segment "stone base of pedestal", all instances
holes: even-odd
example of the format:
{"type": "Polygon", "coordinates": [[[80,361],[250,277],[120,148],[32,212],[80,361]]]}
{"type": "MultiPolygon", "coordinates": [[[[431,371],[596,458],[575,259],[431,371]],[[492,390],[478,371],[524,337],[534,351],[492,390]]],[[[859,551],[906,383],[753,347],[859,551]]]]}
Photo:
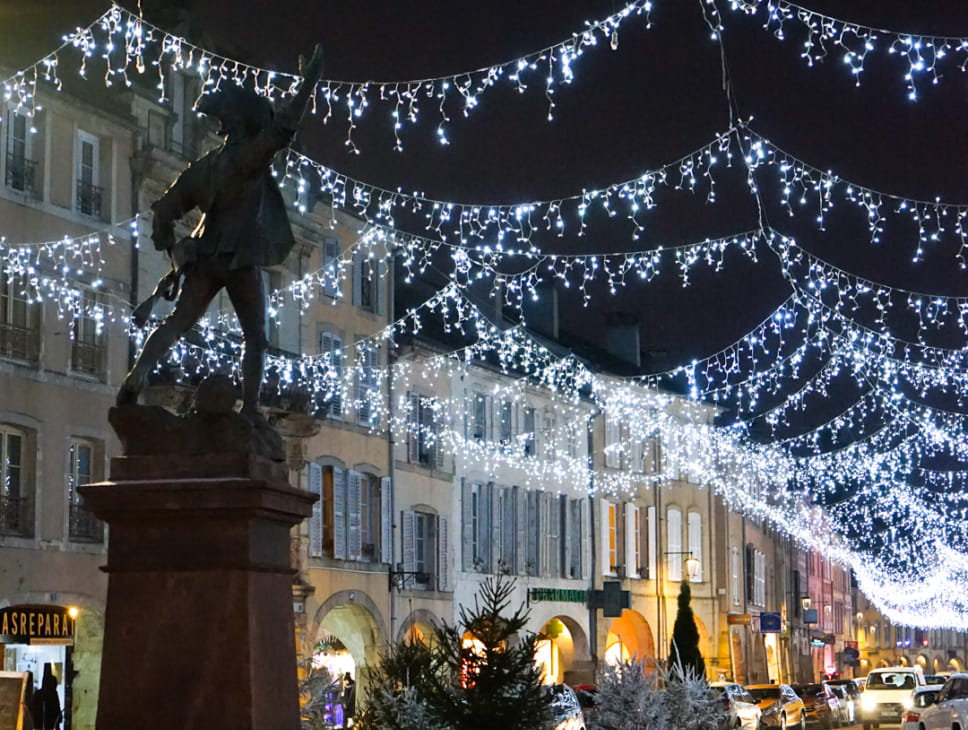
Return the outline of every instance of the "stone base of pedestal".
{"type": "Polygon", "coordinates": [[[289,528],[311,514],[314,495],[289,487],[284,478],[285,466],[242,454],[216,454],[203,457],[124,457],[111,464],[114,481],[81,487],[86,507],[111,527],[107,567],[109,578],[102,666],[96,727],[101,730],[299,730],[289,528]]]}

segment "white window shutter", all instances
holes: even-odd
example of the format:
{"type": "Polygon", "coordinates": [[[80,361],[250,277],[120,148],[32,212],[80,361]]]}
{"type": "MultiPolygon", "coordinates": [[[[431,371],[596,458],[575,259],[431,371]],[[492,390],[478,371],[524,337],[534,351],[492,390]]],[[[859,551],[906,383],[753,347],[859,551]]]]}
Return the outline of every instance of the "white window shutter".
{"type": "Polygon", "coordinates": [[[601,530],[600,534],[601,544],[601,569],[602,575],[612,575],[611,567],[610,536],[611,533],[609,515],[612,504],[604,499],[599,501],[601,513],[601,530]]]}
{"type": "Polygon", "coordinates": [[[471,483],[461,477],[461,513],[462,517],[461,534],[461,564],[464,571],[472,571],[474,559],[472,552],[473,538],[473,489],[471,483]]]}
{"type": "Polygon", "coordinates": [[[362,549],[361,538],[361,504],[363,475],[359,472],[351,470],[349,474],[349,481],[347,489],[347,549],[348,559],[357,560],[361,558],[362,549]]]}
{"type": "Polygon", "coordinates": [[[495,486],[493,482],[489,482],[481,486],[481,494],[482,494],[480,511],[482,516],[480,535],[480,548],[481,556],[484,561],[484,570],[489,573],[494,571],[493,548],[495,541],[494,537],[496,524],[495,515],[495,486]]]}
{"type": "Polygon", "coordinates": [[[450,582],[449,553],[449,545],[448,522],[446,518],[438,516],[436,533],[437,543],[437,588],[441,591],[447,591],[451,590],[450,582]]]}
{"type": "Polygon", "coordinates": [[[358,251],[353,254],[352,260],[353,280],[352,303],[355,307],[360,307],[362,302],[362,289],[363,263],[364,257],[362,253],[358,251]]]}
{"type": "Polygon", "coordinates": [[[647,534],[648,556],[648,569],[649,573],[648,577],[654,581],[657,577],[657,538],[656,509],[654,505],[647,508],[647,534]]]}
{"type": "Polygon", "coordinates": [[[591,542],[587,541],[588,547],[586,552],[586,543],[585,536],[590,533],[591,524],[589,518],[590,507],[587,499],[580,499],[580,517],[579,530],[580,536],[579,540],[580,572],[581,577],[586,580],[590,577],[591,571],[590,550],[595,549],[591,542]]]}
{"type": "Polygon", "coordinates": [[[626,576],[631,577],[639,577],[639,557],[637,549],[637,543],[639,512],[637,507],[632,504],[626,503],[624,507],[625,517],[625,564],[626,576]]]}
{"type": "Polygon", "coordinates": [[[449,454],[444,442],[443,435],[446,429],[446,422],[447,416],[444,408],[440,408],[433,414],[433,450],[435,462],[435,469],[439,471],[450,471],[449,454]]]}
{"type": "Polygon", "coordinates": [[[376,263],[376,299],[375,306],[376,314],[381,315],[385,314],[386,308],[385,302],[386,296],[387,265],[382,259],[376,263]]]}
{"type": "Polygon", "coordinates": [[[408,393],[407,436],[408,462],[414,464],[419,463],[420,423],[419,415],[420,399],[418,395],[412,392],[408,393]]]}
{"type": "Polygon", "coordinates": [[[389,477],[382,477],[380,481],[381,515],[381,554],[380,559],[383,564],[392,564],[393,560],[392,527],[392,479],[389,477]]]}
{"type": "Polygon", "coordinates": [[[526,574],[527,548],[527,529],[528,523],[527,504],[524,490],[515,485],[512,489],[512,500],[514,504],[516,531],[516,547],[515,551],[516,563],[512,572],[519,575],[526,574]]]}
{"type": "Polygon", "coordinates": [[[689,512],[687,519],[688,547],[688,551],[691,553],[690,557],[699,561],[699,571],[692,582],[702,582],[703,578],[702,571],[703,564],[702,545],[702,519],[700,513],[696,512],[689,512]]]}
{"type": "Polygon", "coordinates": [[[307,466],[307,477],[308,491],[319,498],[313,503],[312,512],[309,524],[309,557],[322,557],[323,553],[323,521],[322,517],[323,509],[321,498],[322,494],[322,465],[311,462],[307,466]]]}
{"type": "Polygon", "coordinates": [[[676,507],[670,507],[667,512],[667,528],[668,532],[667,545],[668,558],[667,573],[668,580],[678,582],[682,580],[682,565],[683,561],[682,548],[682,511],[676,507]]]}
{"type": "Polygon", "coordinates": [[[333,474],[334,542],[334,559],[346,559],[347,549],[346,516],[346,475],[343,469],[334,466],[333,474]]]}
{"type": "Polygon", "coordinates": [[[415,513],[405,509],[402,513],[402,559],[404,572],[414,572],[416,568],[415,518],[415,513]]]}

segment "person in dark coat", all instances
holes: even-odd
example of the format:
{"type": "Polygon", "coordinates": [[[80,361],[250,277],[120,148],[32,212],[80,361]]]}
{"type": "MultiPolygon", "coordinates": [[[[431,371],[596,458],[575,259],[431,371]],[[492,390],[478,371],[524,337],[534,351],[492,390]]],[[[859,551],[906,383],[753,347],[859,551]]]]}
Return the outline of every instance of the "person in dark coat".
{"type": "Polygon", "coordinates": [[[33,694],[32,709],[33,721],[35,730],[57,730],[63,717],[59,698],[57,692],[57,680],[51,671],[51,666],[48,662],[44,667],[44,673],[40,689],[33,694]]]}
{"type": "Polygon", "coordinates": [[[350,727],[354,724],[355,708],[355,683],[350,673],[346,672],[343,679],[343,685],[340,696],[340,702],[343,708],[344,727],[350,727]]]}
{"type": "Polygon", "coordinates": [[[322,71],[322,55],[318,45],[308,64],[299,63],[303,79],[297,94],[276,109],[267,99],[246,88],[224,81],[221,88],[200,98],[195,110],[218,120],[224,143],[189,166],[152,207],[154,213],[152,238],[156,249],[169,253],[176,276],[167,275],[167,296],[174,297],[180,273],[185,278],[172,313],[149,335],[130,373],[126,377],[117,396],[118,405],[134,404],[147,382],[147,377],[172,345],[196,323],[218,292],[225,287],[240,322],[244,339],[242,363],[243,414],[255,420],[267,346],[265,331],[266,303],[261,267],[282,264],[295,242],[279,188],[270,171],[273,155],[290,144],[322,71]],[[175,242],[174,222],[197,207],[204,214],[190,236],[175,242]]]}

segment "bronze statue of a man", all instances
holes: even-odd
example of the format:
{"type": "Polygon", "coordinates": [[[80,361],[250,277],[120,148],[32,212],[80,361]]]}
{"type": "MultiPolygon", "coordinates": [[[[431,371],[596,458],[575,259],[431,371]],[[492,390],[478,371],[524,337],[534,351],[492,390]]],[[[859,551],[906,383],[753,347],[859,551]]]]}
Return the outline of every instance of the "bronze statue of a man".
{"type": "MultiPolygon", "coordinates": [[[[198,100],[196,111],[218,119],[224,143],[186,168],[152,209],[154,214],[152,238],[156,248],[167,252],[184,281],[173,310],[148,337],[133,367],[124,380],[117,397],[118,406],[135,403],[149,375],[172,345],[199,320],[216,294],[225,287],[239,319],[245,340],[242,361],[242,414],[255,419],[267,348],[265,332],[266,300],[260,267],[281,264],[295,243],[280,190],[269,170],[276,152],[288,146],[298,126],[321,73],[322,55],[318,45],[307,64],[300,57],[300,72],[303,77],[298,93],[276,108],[263,96],[230,83],[198,100]],[[195,208],[203,213],[190,237],[176,243],[173,222],[195,208]]],[[[177,285],[177,276],[168,283],[177,285]]]]}

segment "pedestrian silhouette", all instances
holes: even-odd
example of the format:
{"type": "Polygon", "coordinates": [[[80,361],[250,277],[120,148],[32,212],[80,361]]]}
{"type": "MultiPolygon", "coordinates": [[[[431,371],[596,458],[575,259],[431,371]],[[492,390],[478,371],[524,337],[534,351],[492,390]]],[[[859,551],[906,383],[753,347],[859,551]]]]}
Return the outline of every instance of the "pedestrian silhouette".
{"type": "Polygon", "coordinates": [[[57,730],[61,722],[62,712],[59,698],[57,692],[57,678],[53,675],[50,663],[45,663],[43,677],[40,689],[33,694],[32,711],[34,726],[37,730],[57,730]]]}
{"type": "Polygon", "coordinates": [[[340,696],[340,702],[343,707],[343,717],[344,727],[350,727],[354,724],[355,706],[355,683],[348,671],[343,678],[343,685],[340,696]]]}

